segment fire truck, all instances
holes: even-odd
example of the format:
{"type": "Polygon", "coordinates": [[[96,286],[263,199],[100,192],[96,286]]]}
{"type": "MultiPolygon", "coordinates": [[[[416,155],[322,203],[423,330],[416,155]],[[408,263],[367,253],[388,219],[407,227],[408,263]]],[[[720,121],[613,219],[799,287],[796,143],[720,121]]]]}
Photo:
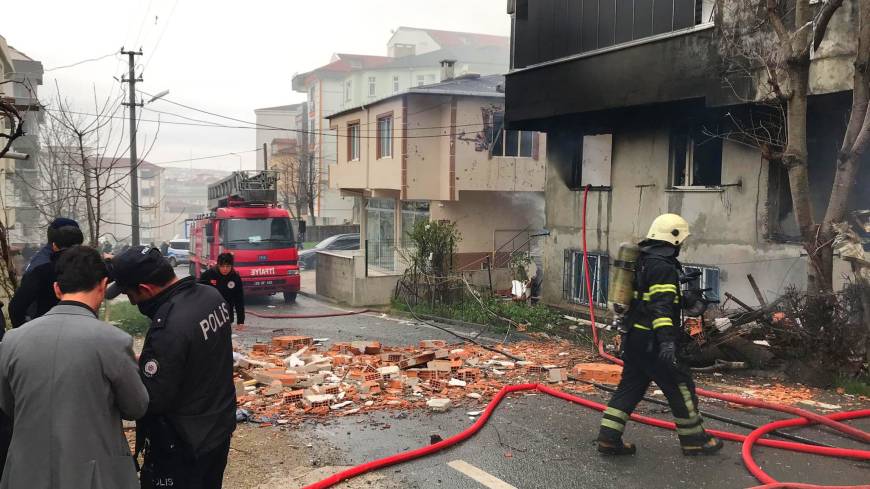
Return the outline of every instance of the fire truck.
{"type": "Polygon", "coordinates": [[[190,239],[190,275],[198,278],[205,269],[216,265],[218,254],[230,251],[234,256],[235,269],[241,277],[246,295],[273,295],[281,292],[286,303],[295,301],[300,288],[300,281],[296,243],[288,211],[279,207],[277,201],[277,184],[278,176],[276,171],[236,171],[225,179],[208,186],[209,213],[198,216],[194,219],[190,239]]]}

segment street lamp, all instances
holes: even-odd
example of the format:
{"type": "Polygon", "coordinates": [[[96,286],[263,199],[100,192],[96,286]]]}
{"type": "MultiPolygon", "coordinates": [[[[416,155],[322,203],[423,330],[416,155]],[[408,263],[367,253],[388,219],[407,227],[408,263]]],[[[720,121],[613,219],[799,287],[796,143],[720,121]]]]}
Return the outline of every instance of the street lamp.
{"type": "Polygon", "coordinates": [[[242,165],[242,157],[240,154],[236,153],[229,153],[231,154],[238,157],[239,159],[239,171],[241,171],[243,170],[242,165]]]}
{"type": "Polygon", "coordinates": [[[153,96],[145,103],[149,104],[158,100],[164,97],[170,93],[171,92],[167,89],[168,90],[164,90],[153,96]]]}

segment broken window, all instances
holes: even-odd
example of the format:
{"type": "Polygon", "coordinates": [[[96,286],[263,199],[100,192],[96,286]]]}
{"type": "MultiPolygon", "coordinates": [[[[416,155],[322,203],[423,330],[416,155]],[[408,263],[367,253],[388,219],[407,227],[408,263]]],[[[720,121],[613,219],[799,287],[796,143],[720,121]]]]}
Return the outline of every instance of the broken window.
{"type": "Polygon", "coordinates": [[[719,136],[718,128],[715,124],[709,125],[697,123],[672,128],[670,143],[672,183],[672,187],[717,187],[721,185],[722,167],[722,140],[719,136]]]}
{"type": "MultiPolygon", "coordinates": [[[[589,292],[586,282],[582,251],[570,249],[565,251],[565,264],[564,269],[563,296],[566,301],[585,305],[589,305],[589,292]]],[[[593,301],[596,306],[607,307],[607,301],[609,259],[606,254],[594,253],[588,253],[588,258],[593,301]]]]}
{"type": "Polygon", "coordinates": [[[689,283],[685,284],[684,289],[693,289],[705,291],[704,294],[708,300],[719,300],[720,294],[720,289],[719,285],[720,279],[720,268],[697,264],[687,265],[683,264],[683,270],[685,274],[700,273],[699,277],[689,283]]]}
{"type": "Polygon", "coordinates": [[[487,142],[490,143],[490,155],[494,157],[534,157],[534,152],[535,140],[536,134],[531,131],[513,131],[504,129],[504,114],[501,112],[492,113],[492,122],[487,131],[487,142]]]}
{"type": "Polygon", "coordinates": [[[582,145],[581,186],[589,185],[593,187],[611,187],[611,181],[612,134],[608,134],[584,135],[582,145]]]}

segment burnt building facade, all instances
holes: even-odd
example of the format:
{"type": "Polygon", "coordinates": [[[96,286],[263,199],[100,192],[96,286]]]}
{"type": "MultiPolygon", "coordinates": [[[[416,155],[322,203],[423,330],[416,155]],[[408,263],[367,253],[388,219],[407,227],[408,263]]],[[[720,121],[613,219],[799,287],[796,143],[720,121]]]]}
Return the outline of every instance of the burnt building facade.
{"type": "MultiPolygon", "coordinates": [[[[741,21],[728,4],[736,0],[510,0],[507,9],[512,18],[511,69],[506,78],[506,119],[509,129],[547,132],[546,226],[550,233],[543,243],[545,281],[543,291],[545,302],[561,305],[606,305],[608,264],[622,242],[641,240],[653,218],[666,211],[681,214],[691,223],[693,236],[684,244],[682,262],[703,272],[700,285],[719,295],[727,291],[747,299],[754,296],[745,275],[752,272],[764,294],[774,298],[789,285],[805,286],[807,265],[792,212],[787,173],[781,164],[768,162],[759,147],[738,134],[745,125],[778,129],[776,111],[764,103],[763,82],[751,69],[745,77],[736,77],[726,46],[729,26],[741,21]],[[586,225],[593,288],[586,291],[583,275],[581,239],[584,190],[587,186],[586,225]]],[[[846,0],[831,20],[826,38],[812,56],[808,124],[809,169],[816,211],[823,214],[830,192],[836,158],[848,117],[856,45],[857,1],[846,0]]],[[[870,209],[870,172],[864,164],[850,209],[870,209]]],[[[835,283],[848,266],[835,262],[835,283]]]]}

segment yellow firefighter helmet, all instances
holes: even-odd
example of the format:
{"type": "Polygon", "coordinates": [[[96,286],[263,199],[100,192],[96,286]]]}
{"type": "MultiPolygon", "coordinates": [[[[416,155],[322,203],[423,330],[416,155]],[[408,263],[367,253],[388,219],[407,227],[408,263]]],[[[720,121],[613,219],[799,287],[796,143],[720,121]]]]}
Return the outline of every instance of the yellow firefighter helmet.
{"type": "Polygon", "coordinates": [[[690,235],[688,222],[682,217],[676,214],[662,214],[655,219],[652,223],[647,234],[646,238],[670,243],[676,246],[680,245],[690,235]]]}

